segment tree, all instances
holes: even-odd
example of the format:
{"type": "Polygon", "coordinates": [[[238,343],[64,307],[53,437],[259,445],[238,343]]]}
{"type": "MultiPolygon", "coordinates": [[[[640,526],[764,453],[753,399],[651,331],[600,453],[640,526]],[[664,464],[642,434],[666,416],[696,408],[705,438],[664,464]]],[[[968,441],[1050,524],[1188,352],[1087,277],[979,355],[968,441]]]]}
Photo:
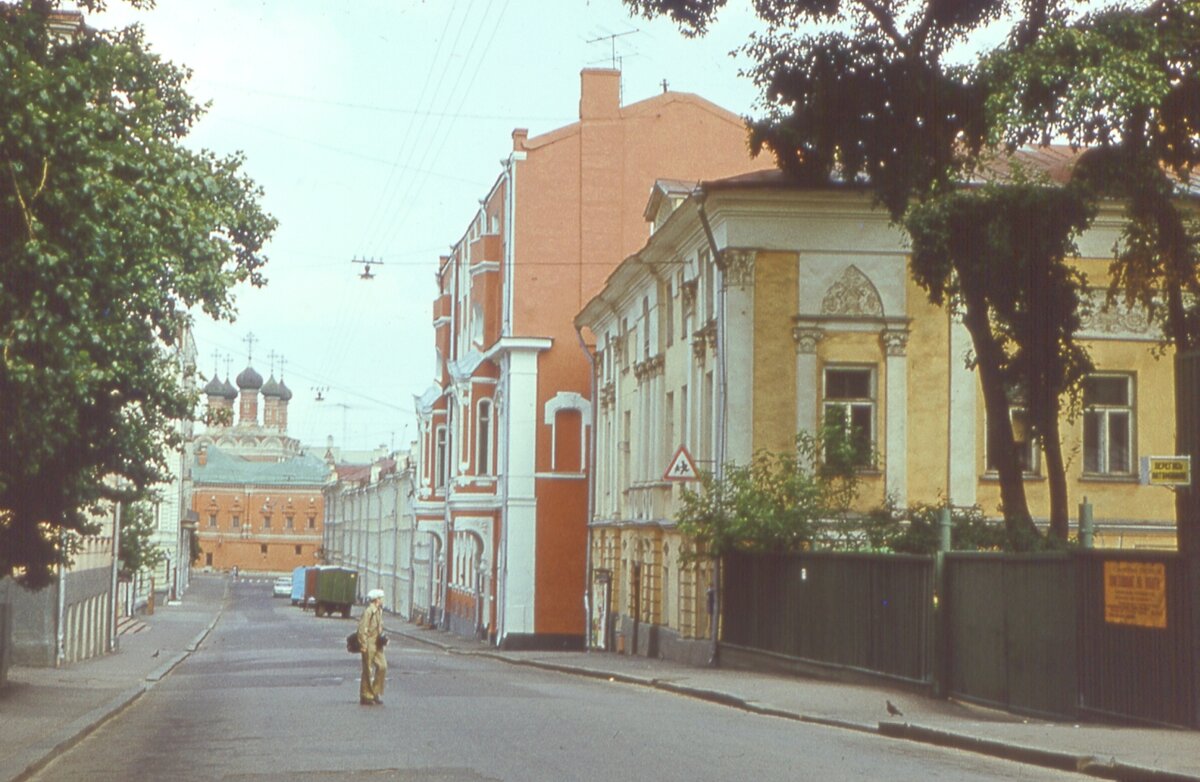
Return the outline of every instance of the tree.
{"type": "Polygon", "coordinates": [[[129,503],[122,503],[119,556],[121,574],[128,577],[142,570],[154,568],[165,560],[165,554],[151,542],[155,529],[153,514],[150,506],[144,499],[129,503]]]}
{"type": "MultiPolygon", "coordinates": [[[[1087,352],[1073,337],[1080,327],[1087,279],[1064,261],[1074,253],[1073,238],[1089,225],[1096,210],[1076,189],[1022,181],[970,190],[959,190],[914,207],[904,221],[912,239],[912,271],[915,281],[925,289],[934,303],[962,302],[963,320],[975,347],[988,424],[988,448],[994,459],[1006,448],[1010,459],[1016,458],[1016,447],[1008,421],[1009,394],[1018,391],[1027,414],[1031,433],[1044,452],[1051,500],[1051,537],[1063,542],[1067,539],[1069,515],[1065,469],[1059,427],[1065,395],[1069,412],[1077,411],[1083,378],[1094,368],[1087,352]]],[[[1017,527],[1011,546],[1021,551],[1036,543],[1017,527]]]]}
{"type": "MultiPolygon", "coordinates": [[[[985,164],[993,137],[989,103],[991,83],[975,66],[953,63],[951,50],[988,25],[1006,24],[1014,52],[1037,42],[1049,25],[1066,18],[1071,4],[1057,0],[1022,0],[1019,15],[1007,16],[1014,4],[1005,0],[898,0],[757,0],[753,7],[768,27],[742,49],[756,62],[750,73],[762,92],[763,118],[750,122],[753,151],[770,148],[780,168],[821,187],[834,180],[868,187],[896,223],[906,227],[911,207],[951,199],[974,176],[988,173],[985,164]]],[[[956,299],[938,294],[956,287],[953,267],[943,265],[947,278],[936,281],[924,274],[932,300],[959,306],[973,340],[988,416],[989,441],[999,481],[1003,514],[1014,544],[1035,542],[1038,537],[1025,497],[1021,466],[1011,430],[1005,380],[1016,379],[1040,395],[1070,383],[1058,369],[1043,378],[1036,362],[1043,349],[1062,340],[1064,320],[1014,319],[1003,339],[990,333],[995,303],[979,297],[956,299]],[[1024,355],[1006,352],[1005,342],[1019,344],[1024,355]]],[[[703,34],[726,0],[625,0],[629,6],[647,15],[668,14],[689,34],[703,34]]],[[[1048,462],[1059,462],[1056,423],[1050,424],[1049,412],[1058,402],[1042,397],[1039,439],[1048,451],[1048,462]]],[[[1025,273],[1042,273],[1042,280],[1028,280],[1027,291],[1051,286],[1065,275],[1060,262],[1027,266],[1025,273]]],[[[1065,534],[1065,480],[1060,474],[1052,510],[1056,533],[1065,534]]],[[[996,261],[1005,261],[1005,247],[998,245],[985,252],[996,261]]],[[[948,203],[942,211],[968,206],[960,201],[948,203]]],[[[1000,199],[998,189],[975,198],[1000,199]]],[[[995,230],[976,238],[1000,237],[1003,232],[995,230]]]]}
{"type": "MultiPolygon", "coordinates": [[[[1073,185],[1094,200],[1113,197],[1127,203],[1127,221],[1110,270],[1109,303],[1119,299],[1145,307],[1161,324],[1165,342],[1180,352],[1200,347],[1200,224],[1191,176],[1200,160],[1200,4],[1196,0],[1159,0],[1139,9],[1119,6],[1072,21],[1055,20],[1035,43],[1011,46],[991,57],[985,69],[993,90],[989,101],[998,120],[997,137],[1012,146],[1064,137],[1077,147],[1088,146],[1074,169],[1073,185]]],[[[1188,531],[1195,526],[1187,518],[1195,490],[1177,492],[1177,523],[1180,551],[1200,552],[1200,537],[1188,531]]],[[[1181,451],[1190,438],[1176,413],[1176,444],[1181,451]]]]}
{"type": "Polygon", "coordinates": [[[735,550],[783,552],[804,550],[829,537],[822,528],[846,517],[858,493],[857,465],[863,456],[849,438],[834,435],[827,441],[802,432],[797,437],[794,451],[777,453],[760,450],[747,465],[727,464],[721,477],[707,472],[701,476],[701,491],[684,490],[677,527],[697,544],[697,551],[716,558],[735,550]]]}
{"type": "Polygon", "coordinates": [[[0,7],[0,146],[0,422],[0,574],[13,573],[34,589],[49,583],[54,565],[69,558],[72,534],[91,531],[87,513],[106,500],[129,500],[167,475],[166,449],[178,445],[172,422],[190,415],[194,402],[182,390],[168,355],[186,312],[194,308],[217,319],[233,317],[232,287],[241,281],[262,284],[263,247],[277,223],[259,205],[261,191],[242,172],[243,158],[189,150],[182,143],[202,111],[184,90],[190,74],[153,54],[138,27],[108,33],[80,26],[69,33],[52,29],[52,2],[27,0],[0,7]]]}

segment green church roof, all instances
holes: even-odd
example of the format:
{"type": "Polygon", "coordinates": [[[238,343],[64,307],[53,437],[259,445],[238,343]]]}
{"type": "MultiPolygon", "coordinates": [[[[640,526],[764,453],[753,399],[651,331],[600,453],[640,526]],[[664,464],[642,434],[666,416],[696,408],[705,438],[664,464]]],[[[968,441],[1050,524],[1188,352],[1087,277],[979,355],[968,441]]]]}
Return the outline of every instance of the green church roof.
{"type": "Polygon", "coordinates": [[[202,465],[197,461],[193,466],[194,485],[215,484],[234,484],[268,486],[322,486],[329,476],[329,467],[323,460],[306,453],[279,462],[251,461],[208,445],[206,463],[202,465]]]}

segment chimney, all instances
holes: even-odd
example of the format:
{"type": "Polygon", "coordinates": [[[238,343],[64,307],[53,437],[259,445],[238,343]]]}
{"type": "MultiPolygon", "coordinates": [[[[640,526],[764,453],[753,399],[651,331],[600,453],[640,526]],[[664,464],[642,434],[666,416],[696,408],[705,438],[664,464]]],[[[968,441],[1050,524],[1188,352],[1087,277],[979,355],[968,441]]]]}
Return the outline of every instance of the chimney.
{"type": "Polygon", "coordinates": [[[620,70],[591,68],[581,71],[580,119],[614,119],[619,116],[620,106],[620,70]]]}
{"type": "Polygon", "coordinates": [[[515,128],[512,133],[512,151],[516,152],[525,150],[525,146],[529,133],[528,128],[515,128]]]}

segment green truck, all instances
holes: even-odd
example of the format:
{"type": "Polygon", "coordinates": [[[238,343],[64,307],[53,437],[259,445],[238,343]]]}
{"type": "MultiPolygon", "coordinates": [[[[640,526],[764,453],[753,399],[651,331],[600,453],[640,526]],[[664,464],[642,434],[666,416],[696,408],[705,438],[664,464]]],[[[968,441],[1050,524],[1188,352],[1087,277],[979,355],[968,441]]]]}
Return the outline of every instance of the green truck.
{"type": "Polygon", "coordinates": [[[315,587],[312,595],[315,599],[315,611],[317,618],[340,611],[343,618],[349,618],[352,605],[357,601],[357,571],[335,566],[320,566],[315,569],[315,587]]]}

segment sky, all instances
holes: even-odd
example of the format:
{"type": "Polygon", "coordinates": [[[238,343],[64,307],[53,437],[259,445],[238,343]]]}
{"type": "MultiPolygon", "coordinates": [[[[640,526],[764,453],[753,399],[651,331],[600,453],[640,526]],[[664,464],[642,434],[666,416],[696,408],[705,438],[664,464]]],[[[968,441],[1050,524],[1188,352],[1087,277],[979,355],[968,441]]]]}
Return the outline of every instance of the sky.
{"type": "Polygon", "coordinates": [[[697,93],[738,114],[752,114],[758,91],[738,70],[749,63],[730,55],[758,25],[744,0],[734,0],[707,37],[687,40],[670,21],[633,18],[620,0],[160,0],[156,9],[139,12],[113,0],[107,12],[86,17],[93,27],[112,28],[138,22],[156,53],[193,71],[190,93],[211,106],[185,143],[220,154],[245,153],[244,169],[264,190],[263,205],[280,223],[269,246],[265,288],[236,288],[238,319],[229,325],[199,315],[194,329],[202,378],[235,376],[251,361],[260,374],[283,379],[294,394],[289,409],[289,433],[306,445],[324,447],[328,437],[344,449],[404,449],[417,435],[414,399],[434,383],[435,358],[431,315],[438,258],[462,237],[511,149],[511,131],[522,126],[534,136],[577,120],[580,70],[590,67],[620,67],[624,103],[632,103],[669,89],[697,93]],[[361,278],[363,258],[379,260],[369,281],[361,278]]]}

